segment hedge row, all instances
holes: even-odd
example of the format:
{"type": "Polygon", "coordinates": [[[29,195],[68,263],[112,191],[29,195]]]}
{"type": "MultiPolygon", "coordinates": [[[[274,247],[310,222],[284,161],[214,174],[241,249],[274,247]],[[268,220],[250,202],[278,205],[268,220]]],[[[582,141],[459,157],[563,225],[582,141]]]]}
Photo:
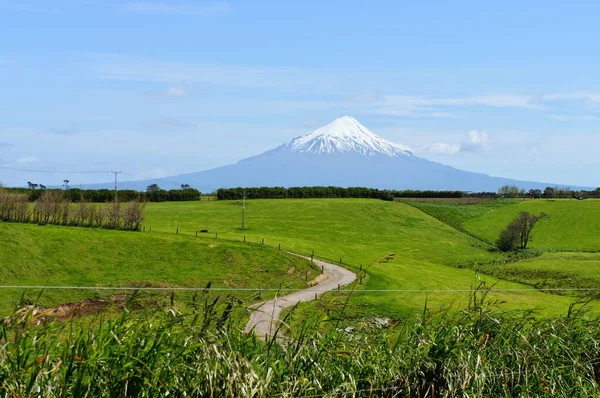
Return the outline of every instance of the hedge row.
{"type": "Polygon", "coordinates": [[[463,192],[459,191],[444,191],[382,190],[370,188],[358,187],[345,188],[330,186],[316,186],[314,187],[295,187],[287,188],[281,187],[237,188],[221,189],[217,190],[217,196],[218,200],[238,200],[242,199],[244,195],[249,199],[274,199],[297,198],[363,198],[378,199],[392,201],[394,197],[415,197],[450,198],[459,198],[464,196],[463,192]]]}

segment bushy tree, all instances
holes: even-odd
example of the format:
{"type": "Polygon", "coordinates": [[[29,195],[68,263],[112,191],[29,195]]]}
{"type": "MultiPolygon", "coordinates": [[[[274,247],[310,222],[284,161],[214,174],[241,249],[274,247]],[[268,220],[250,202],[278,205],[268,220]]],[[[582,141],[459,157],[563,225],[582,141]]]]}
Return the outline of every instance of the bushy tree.
{"type": "Polygon", "coordinates": [[[541,220],[548,217],[543,212],[538,215],[533,215],[524,211],[519,214],[519,216],[509,223],[507,227],[501,232],[496,243],[499,249],[503,251],[509,251],[517,249],[526,249],[531,237],[531,233],[535,225],[541,220]]]}

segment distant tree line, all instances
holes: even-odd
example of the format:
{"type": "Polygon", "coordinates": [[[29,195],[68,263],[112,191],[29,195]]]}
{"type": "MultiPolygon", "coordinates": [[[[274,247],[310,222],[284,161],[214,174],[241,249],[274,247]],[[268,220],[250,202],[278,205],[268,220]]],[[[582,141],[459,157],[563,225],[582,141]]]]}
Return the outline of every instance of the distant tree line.
{"type": "MultiPolygon", "coordinates": [[[[6,192],[25,195],[28,202],[34,202],[40,199],[45,192],[59,192],[68,200],[73,203],[85,202],[98,203],[114,202],[115,198],[115,191],[108,189],[88,190],[75,188],[65,189],[55,189],[13,188],[5,188],[6,192]]],[[[117,193],[117,201],[122,202],[129,202],[135,200],[139,200],[143,202],[187,201],[196,201],[201,199],[202,194],[198,190],[191,188],[168,190],[164,190],[156,186],[156,189],[148,190],[145,192],[141,192],[133,190],[119,190],[117,193]]]]}
{"type": "Polygon", "coordinates": [[[508,198],[525,198],[538,199],[543,198],[547,199],[554,198],[574,198],[578,199],[595,198],[600,198],[600,187],[590,191],[582,190],[575,191],[568,187],[547,187],[543,190],[537,189],[531,189],[528,191],[521,189],[513,185],[503,185],[498,191],[498,196],[508,198]]]}
{"type": "Polygon", "coordinates": [[[378,199],[391,201],[396,197],[459,198],[464,196],[464,193],[460,191],[426,191],[404,190],[382,190],[370,188],[358,187],[345,188],[330,186],[316,186],[312,187],[293,187],[289,188],[279,187],[231,188],[226,189],[224,188],[217,190],[217,196],[218,200],[241,200],[245,195],[247,199],[286,199],[309,198],[363,198],[378,199]]]}
{"type": "Polygon", "coordinates": [[[42,225],[48,224],[130,230],[139,230],[141,224],[144,220],[145,203],[140,202],[138,197],[126,203],[115,201],[109,202],[104,205],[97,205],[90,202],[80,200],[77,205],[72,204],[67,191],[55,190],[46,190],[42,192],[39,198],[35,200],[33,206],[30,205],[30,198],[27,194],[12,192],[0,187],[0,221],[31,223],[42,225]]]}

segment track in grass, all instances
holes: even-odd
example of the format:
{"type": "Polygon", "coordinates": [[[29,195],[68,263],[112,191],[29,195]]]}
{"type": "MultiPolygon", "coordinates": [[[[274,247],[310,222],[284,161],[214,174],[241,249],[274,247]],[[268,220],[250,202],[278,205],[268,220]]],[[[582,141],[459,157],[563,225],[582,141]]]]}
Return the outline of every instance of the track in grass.
{"type": "Polygon", "coordinates": [[[349,284],[356,280],[356,274],[342,267],[320,260],[314,259],[315,265],[322,267],[324,278],[321,282],[314,286],[285,296],[275,298],[265,303],[254,309],[246,326],[246,332],[253,332],[258,336],[273,336],[280,327],[280,315],[283,310],[294,306],[302,302],[308,302],[317,299],[318,295],[326,291],[332,291],[349,284]]]}

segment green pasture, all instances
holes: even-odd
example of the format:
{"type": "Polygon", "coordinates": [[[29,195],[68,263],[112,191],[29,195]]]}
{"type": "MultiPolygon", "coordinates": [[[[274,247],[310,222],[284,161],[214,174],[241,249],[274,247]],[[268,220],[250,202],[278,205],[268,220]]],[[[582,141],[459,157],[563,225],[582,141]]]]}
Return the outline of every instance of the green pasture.
{"type": "MultiPolygon", "coordinates": [[[[531,286],[501,280],[466,269],[455,268],[456,264],[468,262],[490,262],[504,255],[493,252],[491,246],[471,236],[461,233],[437,219],[407,204],[363,199],[308,199],[304,200],[253,200],[246,203],[245,231],[241,229],[242,206],[240,202],[229,201],[209,202],[151,203],[147,206],[146,234],[165,234],[174,236],[178,228],[180,237],[187,236],[195,239],[197,230],[206,229],[209,233],[200,233],[198,239],[209,241],[227,240],[260,244],[264,238],[265,245],[308,255],[314,250],[315,256],[334,262],[342,261],[343,265],[355,271],[367,269],[367,277],[362,285],[355,286],[357,290],[467,290],[477,285],[483,280],[499,289],[523,289],[531,286]]],[[[380,313],[395,316],[422,310],[426,301],[431,308],[462,304],[468,294],[460,292],[358,292],[351,297],[350,309],[362,314],[380,313]]],[[[496,293],[491,296],[501,302],[506,309],[536,309],[540,314],[553,315],[565,312],[574,299],[536,292],[515,291],[496,293]]]]}
{"type": "MultiPolygon", "coordinates": [[[[310,280],[318,273],[307,260],[271,248],[220,240],[215,242],[168,234],[155,234],[74,227],[46,226],[0,222],[0,285],[150,287],[204,287],[211,281],[213,287],[255,288],[302,288],[306,286],[306,274],[310,273],[310,280]]],[[[53,305],[89,297],[94,298],[106,297],[108,293],[78,290],[44,290],[40,304],[53,305]]],[[[0,312],[10,311],[20,300],[36,301],[40,290],[2,289],[0,293],[0,312]]],[[[264,292],[263,297],[272,296],[274,292],[264,292]]],[[[245,296],[249,294],[230,293],[245,296]]]]}
{"type": "Polygon", "coordinates": [[[463,227],[468,231],[489,240],[495,240],[502,229],[522,211],[538,214],[544,212],[548,215],[548,219],[540,221],[532,235],[531,247],[548,250],[591,251],[600,251],[600,201],[590,200],[583,201],[564,199],[562,200],[531,200],[514,202],[490,208],[481,215],[465,221],[463,227]]]}

